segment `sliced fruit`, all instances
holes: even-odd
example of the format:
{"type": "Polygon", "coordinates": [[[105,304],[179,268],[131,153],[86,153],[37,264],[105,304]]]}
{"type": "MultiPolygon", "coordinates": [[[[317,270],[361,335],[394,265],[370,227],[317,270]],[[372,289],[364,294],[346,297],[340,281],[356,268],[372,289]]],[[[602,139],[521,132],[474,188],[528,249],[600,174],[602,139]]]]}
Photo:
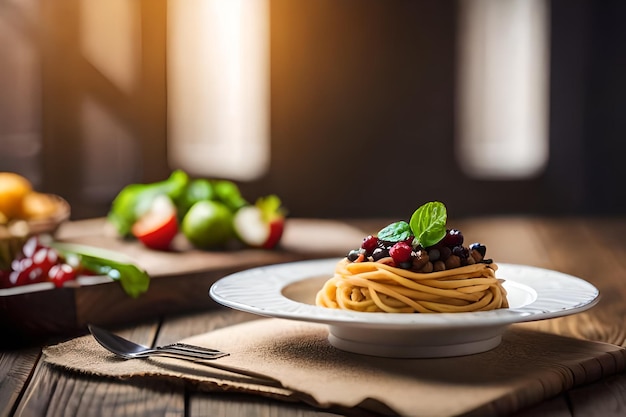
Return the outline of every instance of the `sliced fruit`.
{"type": "Polygon", "coordinates": [[[126,237],[132,234],[132,227],[137,220],[150,209],[155,198],[160,195],[166,195],[173,201],[177,201],[185,190],[189,181],[189,177],[183,170],[175,170],[167,179],[162,181],[146,184],[137,183],[128,185],[122,189],[113,201],[107,217],[108,221],[120,236],[126,237]]]}
{"type": "Polygon", "coordinates": [[[166,250],[170,248],[171,243],[178,232],[178,221],[176,215],[176,209],[170,198],[165,195],[159,195],[154,200],[152,205],[148,211],[137,220],[132,227],[132,234],[148,248],[159,250],[166,250]]]}
{"type": "Polygon", "coordinates": [[[252,247],[271,249],[277,246],[283,234],[285,221],[285,216],[281,208],[281,203],[277,196],[271,195],[257,200],[255,205],[246,206],[238,210],[235,216],[233,224],[238,237],[245,244],[252,247]]]}

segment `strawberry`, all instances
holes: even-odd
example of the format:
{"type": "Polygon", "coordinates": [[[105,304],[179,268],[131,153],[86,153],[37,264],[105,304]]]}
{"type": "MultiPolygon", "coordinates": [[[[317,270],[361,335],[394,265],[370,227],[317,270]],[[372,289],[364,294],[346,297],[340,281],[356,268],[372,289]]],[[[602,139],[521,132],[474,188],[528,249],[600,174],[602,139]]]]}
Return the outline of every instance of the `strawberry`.
{"type": "Polygon", "coordinates": [[[281,201],[276,195],[271,195],[266,197],[258,199],[254,205],[248,205],[241,208],[236,212],[233,223],[235,231],[240,240],[245,244],[251,247],[267,249],[271,249],[277,246],[283,234],[285,222],[285,215],[281,207],[281,201]]]}
{"type": "Polygon", "coordinates": [[[138,219],[133,225],[131,230],[133,235],[147,247],[152,249],[161,250],[168,250],[179,229],[176,208],[171,199],[165,195],[160,195],[156,197],[149,210],[138,219]]]}

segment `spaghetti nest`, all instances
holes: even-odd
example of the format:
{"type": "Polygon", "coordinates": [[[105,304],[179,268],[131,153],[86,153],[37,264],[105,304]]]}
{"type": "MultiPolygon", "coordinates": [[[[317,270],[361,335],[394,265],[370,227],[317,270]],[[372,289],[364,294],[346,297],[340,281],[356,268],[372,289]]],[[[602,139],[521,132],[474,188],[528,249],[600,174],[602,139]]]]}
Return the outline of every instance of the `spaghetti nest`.
{"type": "Polygon", "coordinates": [[[508,307],[507,294],[502,284],[503,280],[496,278],[497,264],[480,263],[438,272],[418,273],[395,267],[382,262],[353,262],[343,259],[336,267],[334,275],[316,295],[316,305],[325,307],[366,312],[412,313],[436,313],[484,311],[508,307]]]}

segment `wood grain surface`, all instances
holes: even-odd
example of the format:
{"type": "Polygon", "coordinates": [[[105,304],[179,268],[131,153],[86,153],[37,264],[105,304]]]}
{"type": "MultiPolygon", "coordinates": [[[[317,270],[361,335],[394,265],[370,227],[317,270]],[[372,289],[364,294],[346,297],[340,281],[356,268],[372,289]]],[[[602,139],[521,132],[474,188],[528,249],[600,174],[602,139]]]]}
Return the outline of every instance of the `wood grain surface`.
{"type": "MultiPolygon", "coordinates": [[[[625,346],[626,290],[626,218],[605,219],[504,217],[449,220],[451,226],[461,229],[467,240],[483,242],[488,247],[488,255],[498,262],[519,263],[553,269],[578,276],[594,284],[601,291],[601,302],[589,311],[572,316],[532,323],[533,328],[573,337],[625,346]]],[[[42,362],[40,358],[41,347],[57,341],[53,338],[42,343],[17,349],[0,350],[0,416],[57,416],[78,415],[101,416],[249,416],[310,416],[351,415],[350,410],[315,410],[303,404],[290,404],[247,395],[224,393],[205,393],[157,384],[139,386],[124,382],[93,378],[63,372],[42,362]]],[[[180,339],[256,318],[252,315],[211,305],[203,309],[184,313],[167,313],[133,322],[119,323],[108,327],[140,343],[151,345],[173,342],[180,339]]],[[[517,413],[516,417],[544,416],[571,417],[626,415],[626,375],[620,374],[595,383],[581,386],[517,413]]],[[[373,233],[386,224],[384,220],[327,223],[321,221],[319,229],[315,228],[315,220],[302,221],[302,229],[285,239],[285,246],[302,249],[310,238],[312,249],[308,257],[340,255],[361,242],[364,233],[373,233]],[[349,238],[325,245],[322,235],[310,237],[312,230],[325,230],[327,226],[349,232],[349,238]]]]}

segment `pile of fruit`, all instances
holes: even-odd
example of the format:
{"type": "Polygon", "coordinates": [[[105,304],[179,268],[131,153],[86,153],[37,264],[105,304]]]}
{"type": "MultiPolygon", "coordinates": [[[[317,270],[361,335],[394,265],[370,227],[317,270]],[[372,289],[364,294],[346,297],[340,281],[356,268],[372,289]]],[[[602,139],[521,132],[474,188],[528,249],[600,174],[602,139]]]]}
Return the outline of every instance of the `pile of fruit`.
{"type": "Polygon", "coordinates": [[[176,170],[164,181],[147,184],[132,184],[127,186],[115,197],[107,219],[121,237],[134,237],[150,249],[169,250],[176,236],[182,234],[194,247],[202,249],[220,249],[226,247],[235,240],[249,247],[272,249],[279,243],[284,229],[285,216],[279,197],[272,195],[260,198],[252,205],[242,195],[237,185],[231,181],[200,178],[190,178],[188,174],[181,170],[176,170]]]}
{"type": "Polygon", "coordinates": [[[10,269],[0,270],[0,288],[5,288],[49,281],[54,283],[56,287],[62,287],[64,283],[75,279],[79,272],[86,273],[79,265],[70,263],[55,249],[47,245],[43,244],[37,236],[33,236],[28,239],[24,245],[20,254],[12,261],[10,269]]]}
{"type": "Polygon", "coordinates": [[[48,194],[41,193],[34,190],[30,181],[21,175],[11,172],[0,172],[0,225],[5,225],[12,221],[19,220],[32,220],[45,218],[54,214],[58,207],[56,200],[48,194]]]}
{"type": "Polygon", "coordinates": [[[439,202],[431,202],[422,206],[415,211],[409,223],[402,221],[393,223],[385,227],[376,235],[371,235],[364,238],[360,247],[349,252],[346,257],[350,262],[377,261],[389,263],[393,266],[415,272],[426,273],[452,269],[477,263],[492,263],[491,259],[486,259],[486,246],[480,243],[473,243],[468,246],[464,245],[464,236],[459,230],[446,228],[447,214],[445,206],[439,202]]]}
{"type": "Polygon", "coordinates": [[[45,233],[53,233],[60,224],[69,218],[70,212],[69,204],[59,196],[43,193],[36,191],[28,179],[16,173],[10,172],[0,172],[0,271],[9,270],[14,259],[21,251],[26,239],[30,236],[45,233]]]}
{"type": "Polygon", "coordinates": [[[105,250],[77,244],[54,242],[49,235],[41,235],[28,238],[18,254],[14,257],[9,268],[0,268],[0,288],[9,288],[44,282],[52,282],[56,288],[62,287],[68,282],[74,281],[78,276],[91,275],[98,275],[107,276],[115,281],[119,281],[124,291],[131,297],[136,297],[145,292],[149,288],[150,277],[146,272],[135,265],[124,260],[116,259],[114,255],[105,250]]]}

